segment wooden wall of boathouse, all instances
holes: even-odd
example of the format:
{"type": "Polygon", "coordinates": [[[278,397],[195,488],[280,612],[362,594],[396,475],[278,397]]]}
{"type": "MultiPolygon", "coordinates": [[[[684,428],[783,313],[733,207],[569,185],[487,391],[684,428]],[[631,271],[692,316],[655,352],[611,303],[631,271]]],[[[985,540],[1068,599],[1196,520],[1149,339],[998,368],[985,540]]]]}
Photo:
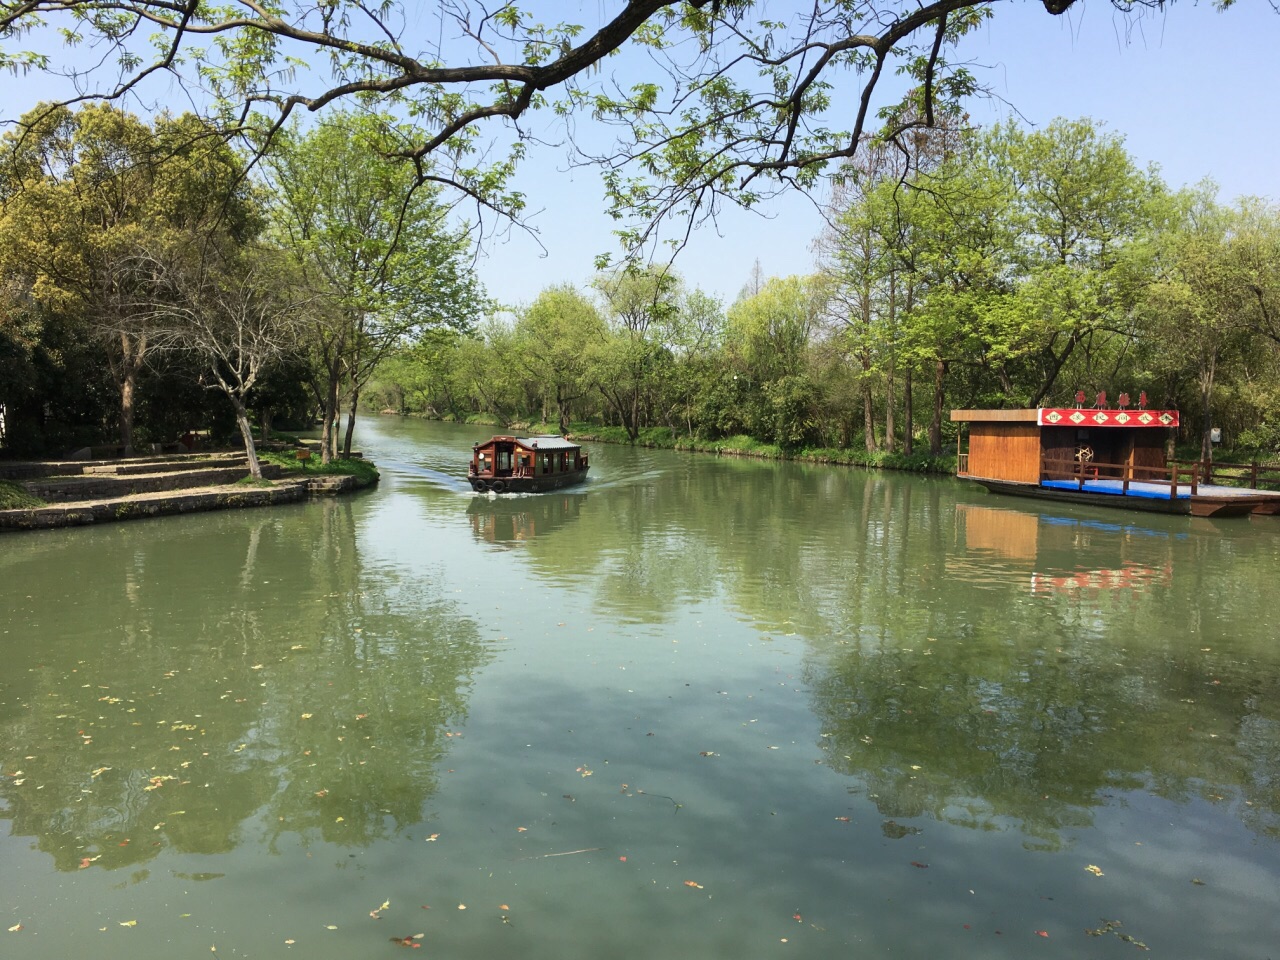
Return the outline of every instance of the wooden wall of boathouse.
{"type": "Polygon", "coordinates": [[[993,422],[973,421],[969,426],[968,475],[1014,482],[1038,483],[1040,478],[1040,427],[1034,422],[993,422]]]}
{"type": "MultiPolygon", "coordinates": [[[[1165,443],[1166,430],[1141,429],[1134,432],[1134,443],[1132,455],[1132,466],[1164,470],[1167,466],[1165,443]]],[[[1152,479],[1144,470],[1137,478],[1141,479],[1152,479]]]]}

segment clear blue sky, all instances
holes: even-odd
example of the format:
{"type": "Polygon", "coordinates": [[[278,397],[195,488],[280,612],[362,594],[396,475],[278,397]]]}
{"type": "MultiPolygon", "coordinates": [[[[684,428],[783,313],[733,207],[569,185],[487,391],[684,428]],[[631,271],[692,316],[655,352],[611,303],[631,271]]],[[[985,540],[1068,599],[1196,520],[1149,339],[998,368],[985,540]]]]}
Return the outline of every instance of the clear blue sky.
{"type": "MultiPolygon", "coordinates": [[[[1227,12],[1217,13],[1208,2],[1176,1],[1169,10],[1132,19],[1118,14],[1110,3],[1092,0],[1062,17],[1049,17],[1039,0],[997,4],[994,19],[966,42],[961,55],[975,61],[975,71],[1007,104],[975,101],[970,110],[976,122],[986,125],[1019,113],[1022,122],[1041,126],[1057,117],[1089,117],[1126,138],[1127,147],[1141,165],[1155,163],[1174,188],[1210,177],[1219,183],[1223,200],[1250,194],[1280,200],[1280,17],[1265,0],[1241,0],[1227,12]]],[[[488,243],[479,271],[491,294],[505,303],[528,302],[552,282],[589,283],[596,253],[618,251],[603,209],[597,172],[568,169],[563,150],[545,150],[532,157],[520,181],[529,198],[546,256],[532,239],[516,233],[506,242],[488,243]]],[[[764,207],[763,216],[734,211],[721,218],[719,232],[704,227],[677,259],[676,269],[692,283],[730,303],[745,282],[757,258],[767,276],[806,273],[813,269],[812,241],[821,229],[821,218],[810,200],[795,197],[764,207]]],[[[589,18],[597,4],[591,2],[571,12],[589,18]]],[[[791,4],[772,2],[772,15],[791,4]]]]}

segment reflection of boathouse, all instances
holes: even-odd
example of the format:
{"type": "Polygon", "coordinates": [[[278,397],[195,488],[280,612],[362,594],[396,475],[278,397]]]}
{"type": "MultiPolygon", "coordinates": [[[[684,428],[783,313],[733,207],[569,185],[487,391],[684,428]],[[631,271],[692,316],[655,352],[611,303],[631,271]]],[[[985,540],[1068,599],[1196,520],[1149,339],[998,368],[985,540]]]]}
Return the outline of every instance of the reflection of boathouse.
{"type": "Polygon", "coordinates": [[[1092,590],[1108,592],[1142,590],[1153,584],[1169,584],[1172,572],[1169,546],[1178,533],[1141,526],[1045,515],[1027,510],[962,503],[956,505],[956,551],[947,558],[947,578],[977,585],[1029,584],[1033,593],[1073,593],[1092,590]],[[1082,555],[1090,558],[1089,566],[1080,565],[1082,555]]]}

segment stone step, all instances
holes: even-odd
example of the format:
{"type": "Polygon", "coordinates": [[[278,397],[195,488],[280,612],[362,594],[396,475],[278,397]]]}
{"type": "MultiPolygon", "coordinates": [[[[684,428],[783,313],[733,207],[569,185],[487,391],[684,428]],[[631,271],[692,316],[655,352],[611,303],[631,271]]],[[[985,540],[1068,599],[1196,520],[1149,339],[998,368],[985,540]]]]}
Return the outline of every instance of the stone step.
{"type": "Polygon", "coordinates": [[[271,487],[224,488],[183,493],[164,493],[124,499],[109,499],[63,506],[58,505],[29,509],[0,511],[0,530],[30,530],[91,524],[219,509],[234,509],[296,502],[307,497],[306,485],[299,483],[285,483],[271,487]]]}
{"type": "Polygon", "coordinates": [[[356,489],[356,477],[349,475],[327,475],[308,479],[307,486],[309,493],[314,496],[319,495],[334,495],[356,489]]]}
{"type": "MultiPolygon", "coordinates": [[[[91,475],[27,481],[23,485],[31,494],[52,503],[104,500],[138,494],[216,486],[231,484],[247,476],[247,469],[243,464],[203,469],[186,469],[174,472],[123,475],[91,475]]],[[[281,475],[281,468],[273,464],[261,464],[264,479],[278,479],[281,475]]]]}
{"type": "Polygon", "coordinates": [[[186,459],[164,458],[125,461],[114,463],[85,465],[81,471],[83,475],[105,475],[124,476],[227,467],[247,464],[247,457],[244,453],[213,456],[199,455],[186,459]]]}

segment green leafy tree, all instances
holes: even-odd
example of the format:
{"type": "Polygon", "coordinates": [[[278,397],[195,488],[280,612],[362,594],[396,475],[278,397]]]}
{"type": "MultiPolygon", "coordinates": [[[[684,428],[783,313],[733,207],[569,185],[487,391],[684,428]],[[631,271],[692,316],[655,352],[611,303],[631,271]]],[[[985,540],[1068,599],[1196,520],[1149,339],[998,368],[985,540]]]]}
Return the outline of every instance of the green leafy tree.
{"type": "Polygon", "coordinates": [[[1249,324],[1257,301],[1244,245],[1234,243],[1243,212],[1217,203],[1215,185],[1203,181],[1198,187],[1178,192],[1172,199],[1172,219],[1156,242],[1156,277],[1146,292],[1143,313],[1157,369],[1163,368],[1168,377],[1186,370],[1196,382],[1200,414],[1201,460],[1212,461],[1211,430],[1214,392],[1225,362],[1244,355],[1253,338],[1249,324]]]}
{"type": "Polygon", "coordinates": [[[531,305],[521,312],[514,329],[519,345],[517,359],[554,407],[561,433],[568,433],[573,406],[592,390],[590,358],[607,337],[607,327],[595,305],[570,285],[558,285],[543,290],[531,305]]]}
{"type": "MultiPolygon", "coordinates": [[[[418,164],[420,181],[444,181],[486,208],[519,218],[525,198],[509,186],[535,116],[563,124],[570,137],[579,114],[615,128],[616,144],[587,157],[604,165],[605,186],[631,249],[659,236],[654,225],[676,214],[690,225],[715,215],[724,201],[751,207],[782,189],[811,186],[827,164],[855,156],[864,133],[877,126],[886,138],[935,122],[945,106],[973,93],[979,84],[954,49],[994,13],[988,0],[846,0],[800,8],[778,20],[757,0],[631,0],[605,4],[594,25],[561,21],[532,7],[459,0],[439,5],[445,43],[416,36],[421,21],[414,6],[389,0],[373,5],[354,0],[201,3],[196,0],[26,0],[0,6],[0,66],[16,71],[73,72],[86,95],[108,99],[146,93],[158,77],[200,86],[210,99],[209,112],[229,134],[252,132],[264,143],[296,113],[373,99],[412,119],[413,135],[398,151],[418,164]],[[645,71],[610,84],[593,79],[604,60],[627,49],[645,71]],[[896,74],[911,78],[915,88],[903,98],[880,90],[880,80],[896,74]],[[84,43],[98,47],[100,68],[78,67],[77,48],[84,43]],[[45,27],[62,32],[65,50],[35,41],[45,27]]],[[[1076,6],[1077,0],[1040,0],[1047,14],[1057,16],[1076,6]]],[[[1127,16],[1138,16],[1149,4],[1135,0],[1111,0],[1127,16]]]]}
{"type": "Polygon", "coordinates": [[[812,438],[819,398],[809,370],[809,349],[829,292],[821,277],[789,277],[768,279],[759,293],[732,304],[727,315],[726,346],[742,389],[749,399],[747,428],[755,435],[789,447],[812,438]]]}
{"type": "Polygon", "coordinates": [[[602,273],[594,285],[604,300],[609,333],[593,354],[593,377],[610,410],[633,441],[638,438],[640,429],[649,423],[656,396],[671,366],[671,355],[666,346],[666,329],[674,321],[682,293],[682,282],[673,272],[657,267],[645,269],[625,269],[602,273]]]}
{"type": "Polygon", "coordinates": [[[90,104],[77,111],[44,105],[28,113],[23,128],[6,135],[5,201],[1,231],[4,263],[27,284],[31,297],[44,310],[74,316],[102,350],[119,395],[118,419],[121,447],[130,452],[134,443],[134,413],[138,380],[151,353],[166,346],[164,333],[148,324],[147,291],[151,280],[142,249],[190,244],[213,232],[244,235],[254,229],[239,164],[230,150],[194,117],[157,117],[154,127],[107,104],[90,104]]]}
{"type": "Polygon", "coordinates": [[[338,446],[335,431],[344,387],[350,404],[343,452],[349,455],[360,392],[390,349],[437,326],[467,329],[479,314],[481,299],[469,258],[470,244],[465,229],[455,226],[435,187],[420,184],[414,166],[392,156],[403,141],[403,134],[384,117],[339,112],[305,133],[295,128],[280,133],[266,162],[274,195],[273,224],[276,236],[293,254],[309,283],[326,294],[327,304],[313,309],[310,339],[317,374],[316,391],[323,413],[323,456],[326,463],[338,446]]]}

